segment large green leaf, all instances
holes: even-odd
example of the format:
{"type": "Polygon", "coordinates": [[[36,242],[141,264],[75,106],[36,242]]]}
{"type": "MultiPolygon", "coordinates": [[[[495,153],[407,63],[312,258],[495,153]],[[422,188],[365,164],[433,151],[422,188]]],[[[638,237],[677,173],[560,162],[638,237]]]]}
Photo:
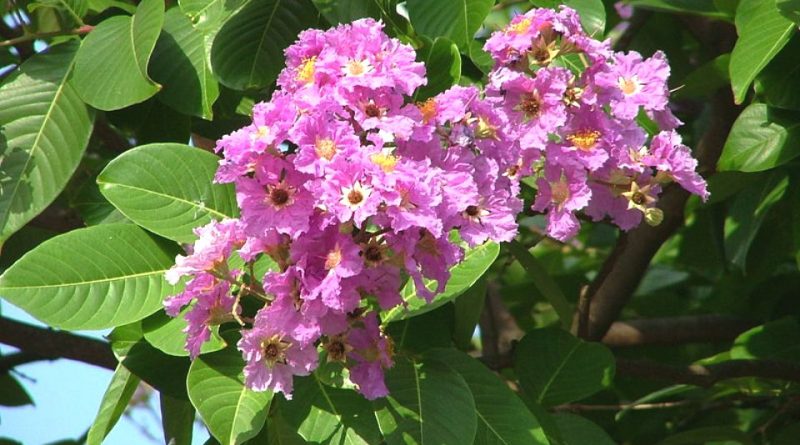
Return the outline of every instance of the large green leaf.
{"type": "Polygon", "coordinates": [[[215,34],[226,20],[248,0],[179,0],[179,5],[181,10],[191,21],[194,27],[198,30],[209,35],[215,34]]]}
{"type": "Polygon", "coordinates": [[[381,434],[375,419],[371,404],[361,395],[352,390],[335,388],[323,384],[315,375],[294,379],[293,399],[279,404],[282,416],[292,428],[309,443],[322,444],[362,444],[367,445],[381,442],[381,434]]]}
{"type": "MultiPolygon", "coordinates": [[[[413,281],[409,280],[401,291],[402,298],[407,303],[405,307],[401,305],[386,312],[382,318],[384,323],[399,320],[431,311],[456,298],[468,289],[487,271],[499,254],[499,244],[492,242],[488,242],[467,251],[462,262],[451,269],[451,276],[443,292],[437,295],[431,303],[426,303],[424,299],[417,296],[413,281]]],[[[432,290],[436,288],[436,282],[434,281],[428,284],[428,288],[432,290]]]]}
{"type": "Polygon", "coordinates": [[[0,245],[52,202],[61,191],[77,167],[88,143],[93,123],[93,113],[80,99],[73,88],[67,82],[78,46],[77,40],[52,47],[47,53],[35,55],[23,64],[0,88],[0,174],[0,245]]]}
{"type": "Polygon", "coordinates": [[[494,0],[407,0],[407,7],[410,20],[416,31],[433,39],[437,37],[447,37],[458,45],[463,51],[467,51],[475,35],[494,4],[494,0]]]}
{"type": "Polygon", "coordinates": [[[694,14],[720,19],[731,19],[729,12],[720,10],[715,4],[715,0],[628,0],[625,2],[638,8],[675,13],[694,14]]]}
{"type": "Polygon", "coordinates": [[[191,229],[205,224],[212,220],[238,216],[237,207],[233,186],[214,184],[213,179],[219,159],[216,155],[200,149],[180,144],[147,144],[126,152],[112,161],[99,175],[97,181],[104,196],[132,221],[153,232],[183,243],[197,239],[191,229]]]}
{"type": "Polygon", "coordinates": [[[474,444],[550,444],[538,421],[519,398],[500,377],[476,360],[464,353],[453,349],[434,349],[425,353],[428,359],[438,360],[458,373],[464,380],[472,393],[476,409],[477,423],[477,431],[474,444]]]}
{"type": "Polygon", "coordinates": [[[301,31],[314,26],[318,23],[318,14],[310,0],[251,0],[228,19],[216,35],[211,52],[211,62],[215,76],[226,86],[239,90],[255,89],[266,87],[274,81],[284,65],[283,50],[296,40],[297,36],[301,31]]]}
{"type": "Polygon", "coordinates": [[[789,177],[781,171],[776,171],[749,185],[737,194],[730,205],[728,213],[729,217],[725,222],[725,250],[727,259],[744,270],[749,250],[771,208],[783,197],[789,185],[789,177]]]}
{"type": "Polygon", "coordinates": [[[187,380],[187,386],[190,399],[213,436],[223,445],[239,444],[257,435],[264,425],[272,397],[272,392],[256,392],[249,389],[244,385],[243,369],[244,361],[240,353],[232,343],[227,349],[201,356],[192,362],[187,380]]]}
{"type": "Polygon", "coordinates": [[[786,46],[767,66],[756,79],[755,88],[756,93],[764,102],[773,107],[785,109],[800,110],[800,90],[796,89],[797,77],[800,72],[800,61],[797,56],[800,52],[800,35],[795,35],[786,46]]]}
{"type": "Polygon", "coordinates": [[[614,355],[602,344],[585,342],[562,330],[554,329],[537,329],[528,333],[517,346],[515,353],[515,368],[521,384],[526,393],[537,402],[547,406],[552,406],[577,400],[591,395],[611,385],[615,370],[614,355]]]}
{"type": "Polygon", "coordinates": [[[556,413],[553,417],[559,429],[563,445],[583,445],[587,444],[596,445],[616,445],[616,443],[600,426],[585,418],[571,413],[556,413]]]}
{"type": "Polygon", "coordinates": [[[433,96],[447,89],[458,82],[461,76],[461,56],[459,52],[458,46],[448,39],[441,37],[437,37],[432,43],[428,42],[428,44],[417,52],[417,59],[423,62],[425,65],[428,83],[417,90],[414,96],[414,100],[421,101],[433,96]]]}
{"type": "Polygon", "coordinates": [[[194,408],[189,401],[172,397],[163,393],[159,393],[163,432],[165,443],[171,445],[191,445],[195,414],[194,408]]]}
{"type": "Polygon", "coordinates": [[[662,441],[656,445],[684,445],[707,444],[717,444],[721,443],[730,445],[734,443],[744,445],[753,445],[754,443],[750,435],[734,427],[722,426],[714,426],[693,429],[674,434],[662,441]]]}
{"type": "Polygon", "coordinates": [[[730,76],[735,102],[739,104],[743,102],[751,84],[759,73],[780,50],[784,47],[796,30],[796,25],[781,14],[773,1],[755,0],[741,0],[737,9],[735,22],[739,37],[731,54],[730,67],[730,76]]]}
{"type": "Polygon", "coordinates": [[[185,114],[198,116],[210,121],[213,117],[212,106],[219,94],[218,84],[212,75],[209,62],[209,49],[205,42],[205,35],[193,27],[191,20],[176,7],[167,11],[164,21],[164,28],[156,46],[150,64],[150,72],[154,80],[162,84],[163,89],[157,98],[173,108],[185,114]]]}
{"type": "Polygon", "coordinates": [[[117,337],[130,337],[121,340],[117,339],[112,342],[112,347],[119,353],[121,348],[126,348],[122,362],[124,366],[146,383],[160,392],[175,398],[188,401],[187,389],[185,384],[190,366],[190,360],[186,357],[177,357],[168,355],[156,349],[141,338],[141,331],[137,332],[130,331],[117,337]],[[135,342],[129,345],[123,345],[137,336],[140,337],[135,342]]]}
{"type": "Polygon", "coordinates": [[[458,373],[437,360],[421,362],[397,356],[395,360],[395,366],[386,373],[386,383],[391,395],[374,402],[378,423],[388,445],[403,444],[417,445],[434,444],[468,444],[473,442],[477,428],[476,408],[469,387],[458,373]]]}
{"type": "Polygon", "coordinates": [[[683,82],[683,87],[675,91],[675,98],[706,98],[710,97],[720,88],[728,84],[730,80],[729,73],[730,57],[730,53],[725,53],[702,65],[687,75],[683,82]]]}
{"type": "MultiPolygon", "coordinates": [[[[152,346],[168,355],[179,356],[189,356],[188,352],[185,347],[187,335],[184,331],[187,325],[184,315],[190,308],[186,308],[183,312],[176,317],[170,317],[163,311],[159,311],[143,320],[142,324],[143,336],[152,346]]],[[[225,341],[218,335],[218,327],[213,327],[211,338],[201,347],[201,353],[205,353],[217,351],[224,348],[226,345],[225,341]]]]}
{"type": "Polygon", "coordinates": [[[730,352],[731,359],[775,359],[796,362],[800,362],[800,345],[797,341],[800,336],[800,324],[793,318],[787,317],[753,328],[739,335],[735,340],[730,352]]]}
{"type": "Polygon", "coordinates": [[[590,35],[598,39],[602,39],[605,30],[606,12],[602,0],[530,0],[535,5],[541,7],[546,7],[556,9],[561,5],[575,9],[580,14],[581,23],[585,31],[590,35]]]}
{"type": "Polygon", "coordinates": [[[72,231],[48,240],[26,254],[0,276],[0,295],[38,319],[51,326],[66,329],[104,329],[142,319],[159,309],[163,298],[177,289],[164,281],[164,274],[174,262],[177,246],[154,237],[133,224],[107,224],[72,231]]]}
{"type": "Polygon", "coordinates": [[[761,103],[754,103],[747,107],[736,120],[726,141],[718,166],[721,171],[734,170],[749,172],[763,171],[783,164],[800,155],[800,112],[795,112],[775,109],[761,103]]]}
{"type": "Polygon", "coordinates": [[[148,62],[161,30],[164,19],[164,2],[160,0],[143,0],[139,5],[133,17],[115,16],[102,21],[85,39],[76,57],[74,74],[71,82],[83,100],[94,107],[103,110],[116,110],[144,101],[158,92],[161,86],[151,80],[147,73],[148,62]]]}
{"type": "Polygon", "coordinates": [[[98,445],[102,443],[105,438],[115,425],[127,407],[132,396],[140,381],[138,377],[134,375],[120,363],[114,373],[102,399],[95,419],[88,432],[86,441],[87,445],[98,445]]]}

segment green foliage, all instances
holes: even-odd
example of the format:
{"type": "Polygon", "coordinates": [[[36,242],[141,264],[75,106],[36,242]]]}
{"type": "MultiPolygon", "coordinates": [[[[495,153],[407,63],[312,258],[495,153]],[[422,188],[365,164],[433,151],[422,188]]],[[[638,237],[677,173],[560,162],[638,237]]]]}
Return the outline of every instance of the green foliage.
{"type": "Polygon", "coordinates": [[[102,443],[107,435],[114,427],[125,410],[134,393],[140,381],[138,377],[134,375],[120,363],[115,371],[104,395],[97,413],[95,420],[89,430],[86,441],[87,445],[98,445],[102,443]]]}
{"type": "Polygon", "coordinates": [[[613,380],[615,367],[613,354],[601,344],[585,342],[563,331],[555,329],[542,329],[529,332],[518,345],[516,351],[516,370],[523,388],[528,396],[544,406],[552,406],[584,398],[610,386],[613,380]]]}
{"type": "Polygon", "coordinates": [[[232,185],[214,185],[213,180],[219,158],[211,153],[181,144],[151,144],[135,148],[114,159],[98,176],[97,181],[104,196],[124,215],[132,221],[157,234],[178,242],[187,243],[197,239],[192,230],[207,223],[211,220],[238,216],[238,210],[232,185]]]}
{"type": "Polygon", "coordinates": [[[736,26],[739,37],[731,54],[730,77],[736,103],[743,103],[750,86],[757,76],[786,44],[794,33],[797,27],[794,23],[782,16],[773,1],[753,0],[740,0],[736,13],[736,26]]]}
{"type": "Polygon", "coordinates": [[[136,226],[127,224],[106,224],[76,230],[48,240],[26,254],[0,276],[0,293],[6,299],[49,325],[66,329],[102,329],[140,320],[160,308],[162,299],[176,290],[164,280],[164,273],[173,263],[176,252],[175,246],[148,234],[136,226]],[[75,263],[81,264],[80,268],[71,267],[75,263]]]}
{"type": "Polygon", "coordinates": [[[75,59],[75,70],[71,82],[82,99],[91,106],[103,110],[117,110],[143,101],[153,96],[160,90],[161,86],[153,81],[148,74],[148,63],[164,22],[164,6],[162,0],[143,0],[132,17],[115,16],[104,21],[86,37],[75,59]]]}
{"type": "MultiPolygon", "coordinates": [[[[500,248],[496,243],[489,242],[469,250],[465,253],[463,261],[451,269],[451,276],[444,290],[429,303],[417,295],[413,281],[409,280],[401,291],[401,296],[407,305],[396,307],[386,312],[382,318],[385,323],[418,315],[431,311],[453,300],[470,288],[489,268],[498,256],[500,248]]],[[[427,285],[429,289],[436,289],[437,282],[433,281],[427,285]]]]}
{"type": "Polygon", "coordinates": [[[310,0],[248,0],[241,9],[234,13],[219,30],[215,37],[211,52],[211,65],[220,82],[231,88],[241,90],[264,88],[273,82],[284,65],[283,50],[294,40],[299,32],[307,28],[314,27],[318,21],[316,14],[308,14],[314,7],[310,0]]]}
{"type": "Polygon", "coordinates": [[[3,192],[0,196],[0,243],[2,243],[50,204],[57,196],[77,167],[85,150],[92,129],[93,113],[80,99],[71,85],[67,83],[78,46],[77,42],[68,42],[53,48],[49,53],[35,56],[24,63],[0,88],[0,126],[3,130],[0,139],[0,168],[3,192]]]}
{"type": "Polygon", "coordinates": [[[331,444],[343,443],[368,445],[380,441],[381,434],[370,403],[352,389],[343,389],[326,386],[315,375],[296,379],[292,401],[281,401],[279,405],[281,413],[287,424],[294,430],[308,443],[331,444]]]}
{"type": "Polygon", "coordinates": [[[747,172],[754,172],[766,170],[782,165],[800,155],[800,113],[778,110],[761,103],[752,103],[739,116],[730,132],[721,157],[719,163],[720,170],[735,170],[747,172]]]}
{"type": "Polygon", "coordinates": [[[190,400],[214,437],[223,445],[236,445],[256,436],[263,427],[273,397],[270,392],[255,392],[245,387],[242,372],[244,362],[240,353],[231,341],[231,346],[223,350],[204,355],[192,362],[186,383],[190,400]]]}
{"type": "Polygon", "coordinates": [[[388,445],[401,444],[421,444],[470,443],[475,436],[477,425],[476,407],[469,388],[461,375],[440,360],[420,361],[398,357],[393,368],[387,372],[386,383],[391,395],[375,402],[375,413],[381,430],[388,445]]]}
{"type": "MultiPolygon", "coordinates": [[[[796,0],[627,0],[636,10],[626,29],[611,1],[375,0],[42,0],[3,3],[10,37],[37,38],[36,53],[29,40],[0,47],[0,100],[0,296],[52,327],[73,330],[113,328],[107,338],[119,362],[85,442],[100,443],[122,415],[139,383],[146,382],[159,396],[165,443],[190,444],[195,416],[213,435],[207,443],[238,444],[460,444],[635,445],[726,444],[787,445],[797,443],[796,383],[755,378],[727,379],[708,388],[635,378],[614,371],[617,357],[681,364],[752,360],[800,361],[797,288],[800,284],[800,92],[796,80],[800,64],[800,3],[796,0]],[[345,368],[322,352],[316,373],[295,379],[293,399],[245,389],[242,372],[243,360],[227,324],[214,327],[200,357],[191,362],[184,347],[186,320],[165,315],[162,301],[182,288],[165,283],[163,276],[185,244],[194,241],[193,228],[238,214],[233,186],[212,183],[220,158],[209,151],[216,139],[245,124],[254,103],[268,98],[285,61],[283,51],[302,30],[370,17],[384,21],[386,32],[415,47],[429,80],[408,102],[421,102],[456,84],[482,84],[493,62],[482,47],[488,34],[534,5],[555,8],[562,4],[578,10],[587,33],[611,40],[617,50],[666,51],[671,63],[674,113],[688,124],[679,130],[685,142],[713,162],[707,146],[725,140],[717,165],[703,165],[712,195],[708,202],[690,199],[676,233],[651,251],[652,264],[624,264],[631,274],[642,272],[620,319],[658,318],[714,313],[743,318],[754,327],[730,341],[612,349],[571,335],[578,297],[586,285],[605,274],[604,260],[643,247],[625,243],[641,234],[621,237],[604,222],[584,223],[582,233],[567,245],[541,239],[542,217],[528,212],[520,216],[521,236],[509,244],[488,243],[466,251],[464,262],[453,268],[444,292],[427,305],[408,279],[401,293],[406,305],[381,313],[381,327],[393,340],[395,366],[386,372],[390,396],[370,402],[358,393],[345,368]],[[707,134],[721,115],[736,116],[729,134],[707,134]],[[24,30],[12,22],[19,8],[31,19],[24,30]],[[734,108],[720,92],[732,96],[742,109],[734,108]]],[[[1,368],[0,406],[33,405],[23,380],[1,368]]],[[[266,256],[249,274],[258,278],[278,265],[266,256]]],[[[247,296],[239,301],[246,324],[256,313],[247,296]]],[[[530,181],[522,191],[528,209],[536,183],[530,181]]],[[[642,113],[641,119],[656,133],[654,120],[642,113]]],[[[558,62],[579,67],[578,57],[558,62]]]]}
{"type": "Polygon", "coordinates": [[[433,2],[425,0],[408,0],[407,5],[410,20],[416,31],[431,38],[435,38],[439,36],[447,37],[457,45],[464,52],[468,52],[473,38],[495,2],[491,0],[442,0],[433,2]]]}

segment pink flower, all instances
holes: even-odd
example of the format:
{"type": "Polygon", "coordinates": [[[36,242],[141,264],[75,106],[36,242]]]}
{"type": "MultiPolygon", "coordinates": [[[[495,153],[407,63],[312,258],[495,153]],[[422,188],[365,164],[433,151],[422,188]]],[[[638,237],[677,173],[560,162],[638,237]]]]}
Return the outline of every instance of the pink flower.
{"type": "Polygon", "coordinates": [[[224,273],[227,269],[227,260],[232,250],[240,246],[245,240],[238,220],[227,219],[220,222],[212,221],[205,226],[195,229],[195,233],[199,238],[194,244],[191,252],[187,256],[177,255],[175,264],[165,275],[168,282],[175,285],[182,276],[213,271],[224,273]]]}

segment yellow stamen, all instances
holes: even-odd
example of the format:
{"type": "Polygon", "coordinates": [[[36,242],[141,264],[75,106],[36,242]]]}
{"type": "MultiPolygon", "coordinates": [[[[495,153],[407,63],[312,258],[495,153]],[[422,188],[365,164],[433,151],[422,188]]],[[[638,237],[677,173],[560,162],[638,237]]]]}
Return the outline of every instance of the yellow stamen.
{"type": "Polygon", "coordinates": [[[601,134],[597,131],[591,130],[580,130],[566,137],[573,145],[575,147],[585,152],[591,151],[596,145],[601,134]]]}
{"type": "Polygon", "coordinates": [[[313,83],[314,79],[315,71],[315,64],[317,57],[313,55],[313,57],[305,59],[302,64],[298,67],[296,76],[296,80],[308,84],[313,83]]]}

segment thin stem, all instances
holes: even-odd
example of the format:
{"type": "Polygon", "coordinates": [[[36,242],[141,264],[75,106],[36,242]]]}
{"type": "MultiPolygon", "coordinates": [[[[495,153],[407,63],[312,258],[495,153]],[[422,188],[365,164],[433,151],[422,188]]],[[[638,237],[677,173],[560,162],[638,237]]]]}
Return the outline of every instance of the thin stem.
{"type": "Polygon", "coordinates": [[[17,44],[40,39],[59,36],[78,35],[86,34],[92,31],[94,27],[90,25],[85,25],[75,29],[57,31],[42,33],[38,33],[26,34],[22,36],[2,41],[0,41],[0,47],[12,46],[17,44]]]}

